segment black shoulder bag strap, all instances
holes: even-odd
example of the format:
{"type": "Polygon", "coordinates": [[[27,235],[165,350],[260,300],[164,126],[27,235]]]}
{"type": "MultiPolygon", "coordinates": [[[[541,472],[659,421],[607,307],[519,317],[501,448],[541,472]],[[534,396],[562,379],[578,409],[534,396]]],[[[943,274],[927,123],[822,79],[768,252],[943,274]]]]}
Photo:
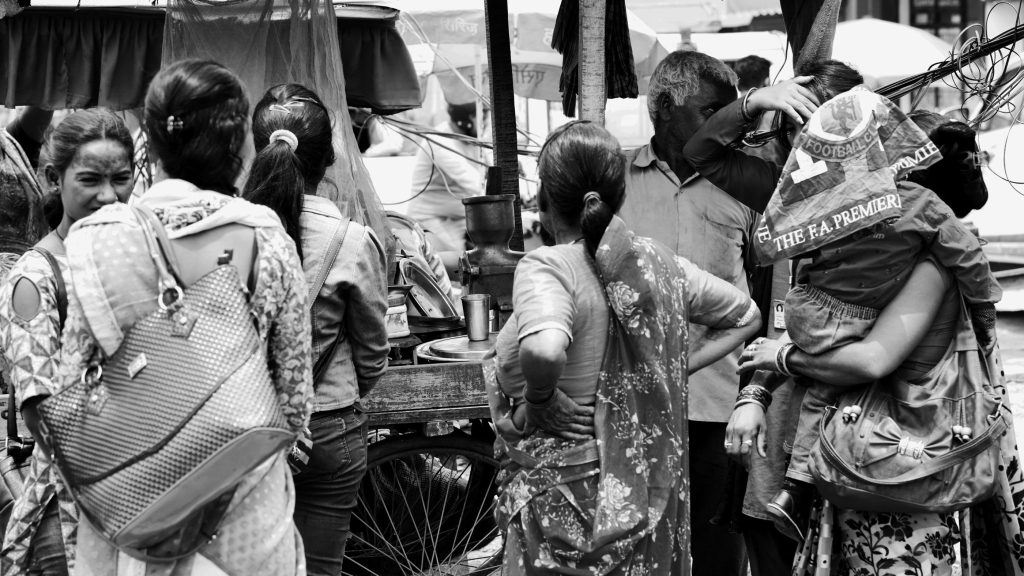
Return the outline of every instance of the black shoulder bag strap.
{"type": "Polygon", "coordinates": [[[59,328],[62,333],[66,320],[68,303],[66,286],[63,277],[61,269],[55,256],[49,251],[36,245],[32,249],[44,257],[47,261],[52,271],[56,289],[56,294],[59,322],[59,328]]]}
{"type": "MultiPolygon", "coordinates": [[[[309,290],[307,306],[311,313],[317,296],[324,285],[329,274],[333,268],[348,231],[350,219],[344,217],[336,223],[323,260],[314,281],[310,286],[309,290]]],[[[344,336],[340,328],[338,335],[330,345],[316,361],[313,367],[313,381],[315,386],[320,381],[334,356],[338,344],[344,336]]]]}
{"type": "MultiPolygon", "coordinates": [[[[61,269],[54,255],[49,251],[38,246],[31,248],[45,258],[51,269],[56,289],[56,295],[59,323],[59,331],[62,333],[65,326],[68,303],[66,287],[61,269]]],[[[16,405],[16,399],[13,381],[9,386],[7,416],[7,436],[9,440],[13,439],[20,442],[17,426],[16,405]]]]}

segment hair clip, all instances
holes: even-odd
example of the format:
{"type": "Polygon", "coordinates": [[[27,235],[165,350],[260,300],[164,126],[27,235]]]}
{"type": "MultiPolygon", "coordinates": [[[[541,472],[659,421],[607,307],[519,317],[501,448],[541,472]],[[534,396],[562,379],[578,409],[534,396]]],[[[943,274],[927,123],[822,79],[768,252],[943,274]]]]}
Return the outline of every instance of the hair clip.
{"type": "Polygon", "coordinates": [[[268,106],[268,110],[290,114],[294,111],[293,108],[303,108],[303,100],[293,100],[282,104],[275,103],[268,106]]]}
{"type": "Polygon", "coordinates": [[[172,115],[168,117],[166,123],[167,133],[172,134],[176,130],[183,129],[184,125],[183,120],[172,115]]]}

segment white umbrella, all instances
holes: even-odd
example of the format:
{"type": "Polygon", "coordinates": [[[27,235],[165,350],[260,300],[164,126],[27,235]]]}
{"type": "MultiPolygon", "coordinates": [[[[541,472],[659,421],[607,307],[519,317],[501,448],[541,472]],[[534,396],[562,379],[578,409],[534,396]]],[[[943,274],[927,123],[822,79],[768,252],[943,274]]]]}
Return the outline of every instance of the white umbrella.
{"type": "Polygon", "coordinates": [[[866,17],[857,20],[842,22],[837,25],[832,54],[833,59],[850,64],[867,78],[873,80],[879,85],[884,85],[927,70],[931,66],[948,58],[953,49],[951,44],[924,30],[870,17],[866,17]]]}
{"type": "MultiPolygon", "coordinates": [[[[438,7],[432,2],[422,1],[405,3],[398,27],[420,72],[437,74],[448,100],[453,103],[473,101],[473,94],[450,70],[454,67],[471,83],[475,82],[474,67],[480,62],[486,70],[486,25],[483,0],[446,0],[438,7]]],[[[509,3],[509,24],[514,90],[519,96],[555,101],[561,100],[558,88],[561,71],[562,56],[549,47],[559,6],[558,0],[517,0],[509,3]]],[[[645,93],[649,79],[656,65],[667,53],[653,30],[631,12],[627,11],[633,57],[637,72],[640,94],[645,93]]],[[[487,86],[486,79],[482,79],[481,85],[487,86]]]]}

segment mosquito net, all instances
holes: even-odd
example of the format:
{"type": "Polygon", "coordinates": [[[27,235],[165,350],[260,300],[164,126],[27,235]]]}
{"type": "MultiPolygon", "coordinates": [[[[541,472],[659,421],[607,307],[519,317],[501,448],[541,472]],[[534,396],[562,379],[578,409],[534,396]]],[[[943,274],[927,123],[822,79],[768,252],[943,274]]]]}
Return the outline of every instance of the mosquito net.
{"type": "Polygon", "coordinates": [[[336,155],[337,159],[317,193],[334,201],[344,215],[371,227],[386,244],[389,254],[393,243],[383,208],[359,154],[347,107],[335,12],[331,0],[168,0],[162,59],[164,65],[183,58],[211,58],[234,70],[246,84],[251,104],[259,100],[267,89],[282,83],[299,83],[316,92],[333,113],[336,155]]]}

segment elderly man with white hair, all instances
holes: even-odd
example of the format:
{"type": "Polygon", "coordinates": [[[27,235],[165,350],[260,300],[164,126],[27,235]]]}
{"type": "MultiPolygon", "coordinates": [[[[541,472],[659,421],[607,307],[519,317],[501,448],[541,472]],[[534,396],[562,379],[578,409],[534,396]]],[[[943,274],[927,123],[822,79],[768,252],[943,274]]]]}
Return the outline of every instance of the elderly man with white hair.
{"type": "MultiPolygon", "coordinates": [[[[721,61],[696,51],[676,51],[666,57],[656,69],[648,87],[648,105],[655,132],[650,143],[627,153],[626,197],[620,215],[630,227],[661,242],[700,267],[749,294],[743,256],[756,223],[756,213],[706,180],[683,158],[683,147],[711,114],[737,99],[736,74],[721,61]]],[[[746,573],[742,537],[729,531],[726,521],[715,525],[711,521],[726,496],[728,462],[724,446],[726,426],[738,392],[737,366],[741,348],[689,378],[688,436],[690,460],[693,576],[732,576],[746,573]]],[[[690,350],[708,342],[703,327],[690,325],[690,350]]]]}

